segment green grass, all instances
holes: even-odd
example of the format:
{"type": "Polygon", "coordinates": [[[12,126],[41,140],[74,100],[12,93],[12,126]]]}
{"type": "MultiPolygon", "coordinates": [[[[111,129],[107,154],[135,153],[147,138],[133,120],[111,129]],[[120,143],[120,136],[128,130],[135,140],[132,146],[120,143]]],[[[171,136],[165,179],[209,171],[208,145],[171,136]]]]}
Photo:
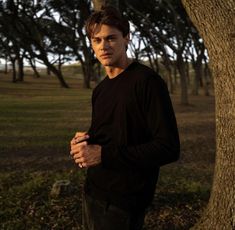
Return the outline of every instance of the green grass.
{"type": "MultiPolygon", "coordinates": [[[[32,77],[29,73],[25,78],[25,82],[13,84],[10,77],[0,73],[0,208],[0,229],[79,229],[81,222],[81,189],[84,179],[84,171],[80,170],[69,158],[69,143],[75,132],[79,130],[85,131],[89,128],[91,111],[91,90],[83,89],[81,79],[71,74],[65,79],[72,88],[68,89],[61,88],[57,80],[53,77],[44,75],[39,79],[32,77]],[[69,179],[73,186],[72,194],[54,200],[50,195],[50,191],[54,182],[61,179],[69,179]]],[[[181,230],[187,229],[195,223],[208,200],[212,180],[215,150],[214,97],[190,96],[190,106],[186,107],[179,105],[180,98],[178,94],[172,96],[180,133],[181,143],[181,158],[178,162],[162,167],[154,201],[147,214],[145,228],[163,230],[177,229],[181,230]]]]}
{"type": "Polygon", "coordinates": [[[9,76],[0,75],[0,161],[0,204],[1,208],[0,215],[0,229],[59,229],[59,226],[63,226],[69,230],[79,225],[81,220],[80,203],[81,196],[76,194],[81,193],[80,189],[83,173],[73,164],[69,158],[69,143],[74,134],[78,130],[87,130],[90,122],[90,104],[91,90],[86,90],[81,87],[82,81],[75,79],[67,79],[71,87],[70,89],[64,89],[60,87],[56,79],[45,77],[38,79],[27,76],[24,83],[11,84],[9,76]],[[64,197],[57,201],[53,201],[49,196],[50,190],[54,182],[59,179],[68,179],[72,181],[75,188],[73,193],[68,197],[64,197]]]}
{"type": "Polygon", "coordinates": [[[1,148],[2,153],[18,149],[44,148],[51,148],[52,146],[63,147],[68,142],[76,130],[86,130],[89,124],[90,110],[90,100],[91,90],[87,90],[74,88],[70,89],[63,89],[59,87],[57,82],[54,80],[49,81],[50,86],[47,85],[48,81],[46,80],[44,84],[39,82],[43,80],[33,79],[35,83],[28,84],[24,83],[13,84],[5,82],[1,82],[1,93],[0,98],[1,102],[0,107],[0,128],[1,148]]]}

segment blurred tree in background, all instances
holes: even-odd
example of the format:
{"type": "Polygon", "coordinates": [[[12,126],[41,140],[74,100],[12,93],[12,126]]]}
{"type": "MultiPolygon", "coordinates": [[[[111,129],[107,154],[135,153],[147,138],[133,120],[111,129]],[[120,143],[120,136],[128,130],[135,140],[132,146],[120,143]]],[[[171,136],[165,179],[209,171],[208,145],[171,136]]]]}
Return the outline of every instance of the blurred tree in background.
{"type": "MultiPolygon", "coordinates": [[[[235,192],[234,153],[234,92],[234,51],[234,17],[235,3],[231,0],[226,1],[210,0],[205,1],[199,0],[194,1],[184,0],[180,1],[166,0],[149,0],[146,4],[142,1],[126,0],[117,1],[87,0],[72,1],[60,0],[1,0],[0,5],[0,58],[11,63],[12,73],[12,82],[24,81],[24,65],[27,61],[31,66],[36,76],[40,76],[36,66],[38,62],[44,64],[58,79],[62,87],[68,87],[61,70],[64,63],[71,61],[78,61],[82,69],[84,81],[84,87],[89,88],[91,80],[96,80],[96,70],[97,62],[85,34],[84,25],[87,18],[94,8],[99,9],[102,4],[111,4],[119,8],[131,23],[131,33],[132,41],[129,47],[129,53],[133,59],[141,60],[149,65],[163,76],[172,94],[180,85],[181,103],[187,105],[189,89],[195,95],[199,95],[199,87],[203,87],[205,95],[209,95],[208,87],[211,82],[207,49],[210,59],[210,64],[215,84],[216,112],[216,141],[217,147],[214,181],[210,199],[207,209],[195,229],[235,229],[235,201],[234,196],[235,192]],[[187,14],[183,6],[187,9],[187,14]]],[[[6,64],[5,72],[9,71],[6,64]]]]}
{"type": "MultiPolygon", "coordinates": [[[[94,80],[98,81],[100,77],[96,70],[98,64],[84,30],[85,21],[93,10],[91,0],[85,0],[78,1],[54,0],[31,1],[27,0],[3,0],[0,4],[0,13],[1,59],[11,62],[12,68],[12,76],[13,82],[19,81],[23,81],[24,75],[24,64],[26,60],[31,66],[36,76],[40,77],[36,67],[37,62],[42,63],[51,72],[57,77],[62,87],[68,87],[65,81],[61,68],[63,64],[72,61],[78,61],[82,70],[85,88],[90,88],[90,81],[94,80]]],[[[145,5],[141,1],[125,0],[120,1],[113,1],[115,6],[119,8],[131,23],[131,33],[132,41],[129,47],[129,54],[134,59],[142,60],[162,75],[167,83],[170,92],[174,93],[176,87],[180,84],[181,92],[181,103],[187,105],[189,86],[191,87],[193,93],[197,95],[200,86],[205,88],[205,94],[209,95],[208,86],[210,79],[208,73],[203,69],[208,69],[208,59],[203,41],[187,15],[180,1],[156,0],[151,0],[145,5]]],[[[99,8],[103,1],[94,1],[94,6],[99,8]]]]}

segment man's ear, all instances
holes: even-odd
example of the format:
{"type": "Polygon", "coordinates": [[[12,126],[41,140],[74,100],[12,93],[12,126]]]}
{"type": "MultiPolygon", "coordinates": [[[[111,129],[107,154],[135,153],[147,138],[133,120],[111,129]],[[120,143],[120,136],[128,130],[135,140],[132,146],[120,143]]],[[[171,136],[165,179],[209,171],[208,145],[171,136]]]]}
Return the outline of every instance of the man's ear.
{"type": "Polygon", "coordinates": [[[127,46],[130,40],[130,34],[127,34],[124,38],[126,40],[126,44],[127,46]]]}
{"type": "Polygon", "coordinates": [[[124,38],[126,42],[126,50],[127,52],[129,41],[130,43],[130,34],[127,34],[124,38]]]}

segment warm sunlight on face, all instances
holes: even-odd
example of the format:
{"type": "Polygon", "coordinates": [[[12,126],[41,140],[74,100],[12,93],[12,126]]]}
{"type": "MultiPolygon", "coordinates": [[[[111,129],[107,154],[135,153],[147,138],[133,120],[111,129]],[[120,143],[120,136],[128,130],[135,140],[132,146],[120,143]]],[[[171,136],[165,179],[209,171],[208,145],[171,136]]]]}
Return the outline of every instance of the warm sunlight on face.
{"type": "Polygon", "coordinates": [[[92,47],[95,53],[97,58],[101,63],[103,66],[118,67],[123,61],[127,57],[126,54],[126,48],[128,44],[129,40],[129,37],[123,37],[122,32],[115,28],[107,25],[103,25],[95,27],[94,30],[93,36],[91,37],[91,41],[92,47]]]}

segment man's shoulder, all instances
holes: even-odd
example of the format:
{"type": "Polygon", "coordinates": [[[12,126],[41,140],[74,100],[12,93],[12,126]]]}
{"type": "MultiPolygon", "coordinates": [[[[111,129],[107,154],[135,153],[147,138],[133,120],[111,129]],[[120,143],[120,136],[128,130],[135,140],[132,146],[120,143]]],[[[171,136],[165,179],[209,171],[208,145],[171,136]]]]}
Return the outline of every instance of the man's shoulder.
{"type": "Polygon", "coordinates": [[[145,73],[153,74],[156,72],[148,66],[138,61],[134,61],[133,64],[134,68],[132,69],[136,71],[140,71],[140,73],[146,72],[145,73]]]}

